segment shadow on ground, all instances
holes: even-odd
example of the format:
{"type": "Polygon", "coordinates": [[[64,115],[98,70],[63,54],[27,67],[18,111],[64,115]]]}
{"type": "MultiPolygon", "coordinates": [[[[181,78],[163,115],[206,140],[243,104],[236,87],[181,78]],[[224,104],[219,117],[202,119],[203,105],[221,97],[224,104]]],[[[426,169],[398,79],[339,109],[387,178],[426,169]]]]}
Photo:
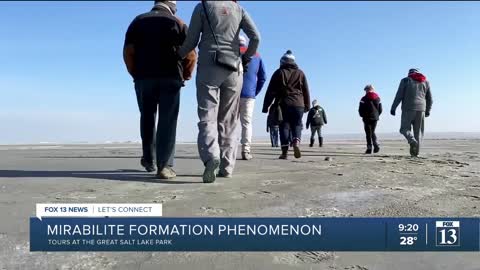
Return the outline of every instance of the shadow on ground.
{"type": "Polygon", "coordinates": [[[198,178],[198,181],[170,180],[166,180],[156,179],[153,174],[149,174],[139,170],[121,170],[99,171],[37,171],[15,170],[0,170],[0,178],[71,178],[94,179],[104,180],[125,181],[134,181],[165,184],[194,184],[202,182],[200,175],[178,175],[177,178],[198,178]]]}

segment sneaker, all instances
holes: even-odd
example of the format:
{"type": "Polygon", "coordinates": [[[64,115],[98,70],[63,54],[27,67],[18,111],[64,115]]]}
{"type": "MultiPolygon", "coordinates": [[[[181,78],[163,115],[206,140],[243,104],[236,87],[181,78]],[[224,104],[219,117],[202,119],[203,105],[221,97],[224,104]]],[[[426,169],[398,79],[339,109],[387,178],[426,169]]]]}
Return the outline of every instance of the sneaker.
{"type": "Polygon", "coordinates": [[[217,175],[217,177],[224,178],[231,178],[233,177],[232,174],[226,171],[222,170],[221,169],[217,175]]]}
{"type": "Polygon", "coordinates": [[[251,152],[242,152],[242,159],[245,160],[249,160],[253,159],[253,156],[249,153],[251,152]]]}
{"type": "Polygon", "coordinates": [[[219,168],[220,164],[220,160],[216,159],[212,159],[206,163],[205,168],[203,175],[203,182],[206,183],[211,183],[215,182],[216,178],[219,168]]]}
{"type": "Polygon", "coordinates": [[[294,157],[297,158],[301,158],[301,152],[299,147],[299,143],[300,142],[296,141],[295,142],[293,145],[294,153],[294,157]]]}
{"type": "Polygon", "coordinates": [[[176,175],[175,171],[171,168],[167,166],[157,172],[156,177],[158,179],[172,179],[176,177],[176,175]]]}
{"type": "Polygon", "coordinates": [[[288,158],[287,154],[283,154],[283,152],[279,157],[279,159],[285,160],[289,159],[288,158]]]}
{"type": "Polygon", "coordinates": [[[153,161],[152,163],[147,162],[142,156],[141,161],[141,166],[143,166],[147,172],[152,172],[156,171],[156,168],[154,164],[153,165],[153,161]]]}
{"type": "Polygon", "coordinates": [[[367,151],[366,149],[365,154],[372,154],[372,149],[371,148],[367,148],[367,151]]]}
{"type": "Polygon", "coordinates": [[[377,145],[378,146],[374,146],[373,152],[376,153],[378,153],[380,151],[380,147],[377,145]]]}
{"type": "Polygon", "coordinates": [[[414,141],[410,143],[410,154],[413,158],[414,157],[418,156],[418,143],[415,141],[414,141]]]}

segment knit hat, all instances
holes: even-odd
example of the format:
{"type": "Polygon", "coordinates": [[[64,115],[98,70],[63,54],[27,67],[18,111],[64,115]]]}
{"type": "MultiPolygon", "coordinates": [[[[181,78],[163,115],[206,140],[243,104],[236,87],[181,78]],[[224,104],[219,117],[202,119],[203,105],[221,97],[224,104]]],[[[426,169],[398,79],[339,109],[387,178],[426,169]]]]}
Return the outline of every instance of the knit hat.
{"type": "Polygon", "coordinates": [[[240,46],[247,46],[247,41],[245,37],[246,36],[240,35],[239,38],[239,42],[240,46]]]}
{"type": "Polygon", "coordinates": [[[312,107],[316,107],[318,105],[318,101],[317,100],[313,100],[312,103],[312,107]]]}
{"type": "Polygon", "coordinates": [[[409,74],[415,73],[419,73],[419,69],[415,68],[411,68],[409,71],[409,74]]]}
{"type": "Polygon", "coordinates": [[[280,60],[280,64],[294,64],[295,62],[295,57],[292,52],[291,50],[287,50],[287,51],[282,57],[280,60]]]}

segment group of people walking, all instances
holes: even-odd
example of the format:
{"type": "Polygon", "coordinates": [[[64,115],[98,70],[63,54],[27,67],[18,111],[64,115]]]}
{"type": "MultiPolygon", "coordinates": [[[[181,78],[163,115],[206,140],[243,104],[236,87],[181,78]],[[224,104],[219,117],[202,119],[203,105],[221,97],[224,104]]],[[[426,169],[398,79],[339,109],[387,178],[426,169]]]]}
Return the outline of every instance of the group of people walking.
{"type": "MultiPolygon", "coordinates": [[[[203,177],[204,183],[213,183],[217,177],[232,178],[237,157],[237,125],[241,123],[241,159],[251,160],[252,123],[255,99],[262,89],[266,81],[265,65],[257,51],[260,41],[260,35],[251,17],[236,1],[202,1],[194,8],[189,27],[175,15],[177,10],[176,1],[156,0],[151,11],[137,16],[128,27],[124,45],[124,60],[128,71],[133,78],[140,115],[140,127],[143,153],[140,163],[149,172],[157,171],[156,176],[160,179],[170,179],[175,177],[174,162],[176,131],[180,100],[180,90],[191,77],[197,62],[196,86],[197,90],[198,134],[197,144],[200,157],[205,166],[203,177]],[[242,30],[248,38],[241,35],[242,30]]],[[[316,137],[321,148],[323,144],[322,126],[328,123],[325,111],[315,99],[310,107],[310,93],[305,73],[298,66],[293,52],[289,50],[280,58],[280,66],[272,75],[266,91],[262,112],[268,113],[267,130],[271,136],[273,147],[278,147],[278,136],[280,140],[281,152],[280,159],[287,159],[290,146],[296,158],[301,158],[300,144],[303,126],[303,114],[308,113],[306,127],[311,129],[310,147],[314,146],[316,137]]],[[[423,128],[424,117],[429,117],[432,102],[429,84],[425,77],[416,69],[411,69],[407,78],[403,79],[391,109],[392,116],[397,106],[402,102],[402,132],[410,143],[412,156],[418,155],[423,128]]],[[[359,112],[364,122],[367,141],[367,154],[381,150],[374,132],[382,110],[380,99],[372,85],[367,85],[366,92],[360,103],[359,112]]]]}

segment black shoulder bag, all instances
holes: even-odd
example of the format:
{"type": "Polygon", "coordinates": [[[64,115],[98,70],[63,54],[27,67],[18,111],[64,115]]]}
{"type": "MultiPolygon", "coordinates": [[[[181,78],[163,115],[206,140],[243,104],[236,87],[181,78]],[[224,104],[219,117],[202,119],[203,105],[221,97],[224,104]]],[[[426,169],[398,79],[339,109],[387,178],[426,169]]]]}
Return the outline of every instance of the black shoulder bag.
{"type": "Polygon", "coordinates": [[[216,64],[225,68],[232,71],[238,71],[240,62],[238,57],[234,55],[226,54],[220,51],[219,44],[215,33],[210,21],[206,7],[204,1],[202,1],[203,10],[204,10],[206,17],[207,21],[217,46],[214,57],[214,61],[216,64]]]}

